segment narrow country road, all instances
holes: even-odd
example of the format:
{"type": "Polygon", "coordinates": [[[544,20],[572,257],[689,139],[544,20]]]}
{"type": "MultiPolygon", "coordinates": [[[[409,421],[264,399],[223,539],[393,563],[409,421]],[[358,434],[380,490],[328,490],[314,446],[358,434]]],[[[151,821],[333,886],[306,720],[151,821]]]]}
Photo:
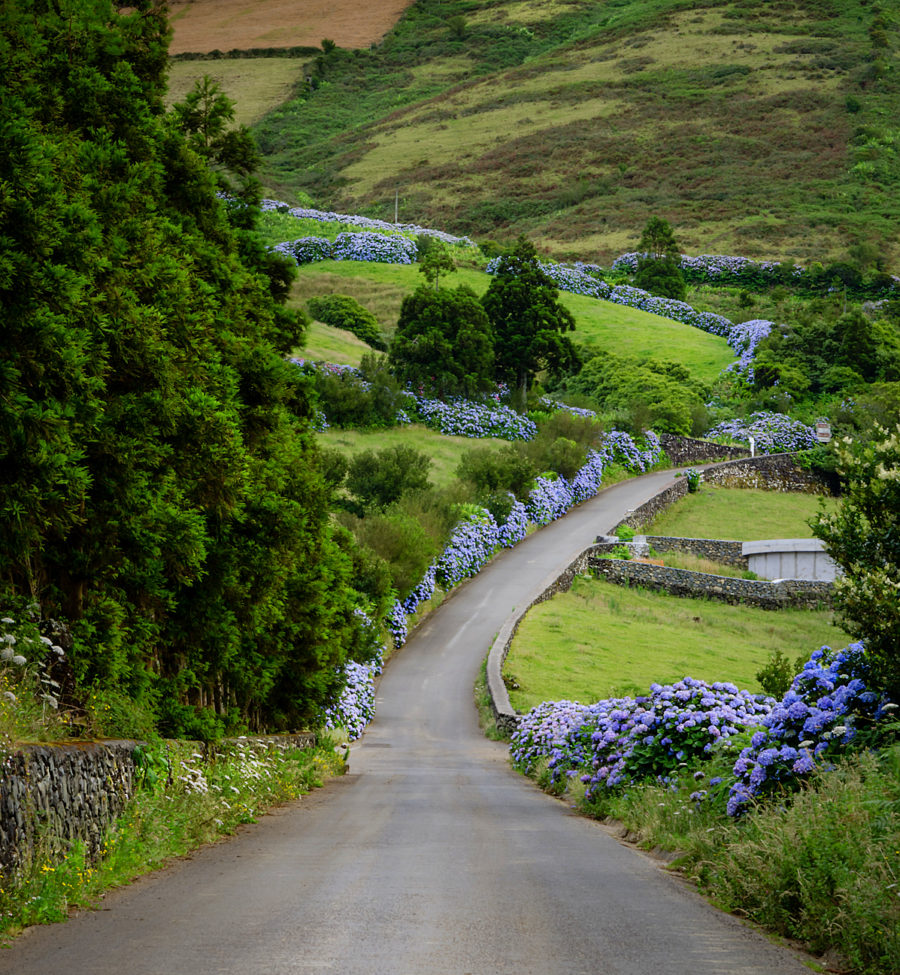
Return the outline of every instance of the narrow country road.
{"type": "Polygon", "coordinates": [[[0,972],[33,975],[288,975],[325,972],[340,975],[576,975],[809,975],[803,960],[717,911],[642,854],[621,845],[596,823],[580,818],[509,769],[506,746],[481,736],[473,703],[473,683],[493,637],[511,611],[556,567],[562,567],[595,537],[673,480],[665,471],[616,485],[500,556],[435,612],[387,667],[378,692],[378,713],[363,740],[352,748],[350,775],[264,819],[232,839],[107,896],[99,910],[82,914],[65,924],[31,930],[0,955],[0,972]]]}

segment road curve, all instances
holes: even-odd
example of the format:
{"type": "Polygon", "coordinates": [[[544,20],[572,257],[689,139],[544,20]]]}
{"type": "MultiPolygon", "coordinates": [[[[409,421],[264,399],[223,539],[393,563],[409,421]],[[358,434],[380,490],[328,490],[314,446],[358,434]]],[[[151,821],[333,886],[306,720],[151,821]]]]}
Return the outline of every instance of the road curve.
{"type": "Polygon", "coordinates": [[[479,732],[471,691],[481,662],[505,618],[556,566],[563,567],[596,536],[673,480],[664,471],[613,486],[496,559],[433,613],[386,669],[377,694],[377,714],[364,738],[352,748],[350,774],[296,803],[283,807],[233,838],[106,896],[98,911],[82,913],[65,924],[31,929],[0,955],[0,972],[33,975],[286,975],[328,972],[344,975],[575,975],[579,973],[614,975],[809,975],[801,956],[780,948],[709,905],[642,854],[620,844],[597,824],[580,817],[509,769],[505,745],[488,741],[479,732]]]}

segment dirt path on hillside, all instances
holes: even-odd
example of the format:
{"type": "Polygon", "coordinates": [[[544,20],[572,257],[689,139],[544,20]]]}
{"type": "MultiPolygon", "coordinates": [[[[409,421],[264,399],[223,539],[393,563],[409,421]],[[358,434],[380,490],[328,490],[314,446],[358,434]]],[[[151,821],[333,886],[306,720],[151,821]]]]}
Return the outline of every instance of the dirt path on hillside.
{"type": "Polygon", "coordinates": [[[367,0],[366,4],[355,0],[189,0],[185,2],[174,1],[170,5],[170,19],[174,32],[170,53],[225,51],[236,49],[305,46],[318,46],[324,38],[333,39],[340,47],[365,48],[381,40],[412,0],[367,0]]]}

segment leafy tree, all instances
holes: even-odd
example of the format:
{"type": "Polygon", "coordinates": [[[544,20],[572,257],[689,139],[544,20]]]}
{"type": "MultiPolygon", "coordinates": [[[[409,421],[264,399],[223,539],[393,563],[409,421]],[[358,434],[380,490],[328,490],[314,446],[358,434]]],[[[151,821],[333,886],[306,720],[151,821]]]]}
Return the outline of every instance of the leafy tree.
{"type": "Polygon", "coordinates": [[[419,269],[429,283],[434,285],[434,289],[438,291],[440,275],[453,273],[457,268],[448,248],[440,241],[431,236],[421,235],[418,239],[419,263],[419,269]]]}
{"type": "Polygon", "coordinates": [[[180,130],[186,134],[188,143],[193,150],[212,165],[224,191],[248,203],[258,202],[260,184],[255,175],[262,157],[247,126],[229,127],[234,120],[234,103],[208,75],[204,75],[186,96],[183,102],[177,103],[172,108],[173,119],[180,130]]]}
{"type": "Polygon", "coordinates": [[[651,217],[645,227],[639,242],[638,249],[641,254],[633,280],[634,285],[655,294],[683,301],[686,294],[686,286],[680,264],[680,250],[671,227],[666,220],[658,217],[651,217]]]}
{"type": "Polygon", "coordinates": [[[820,513],[812,525],[814,534],[825,542],[827,552],[845,572],[835,585],[835,604],[848,631],[855,637],[865,640],[867,657],[874,686],[887,692],[894,701],[900,701],[900,430],[899,426],[891,432],[881,427],[872,441],[838,441],[835,446],[842,492],[840,505],[834,514],[820,513]]]}
{"type": "Polygon", "coordinates": [[[428,474],[432,460],[425,454],[408,445],[396,445],[379,451],[367,450],[355,456],[349,464],[346,485],[351,494],[360,500],[364,507],[371,509],[382,509],[409,493],[429,488],[428,474]]]}
{"type": "Polygon", "coordinates": [[[482,302],[494,333],[495,374],[498,379],[509,382],[518,390],[521,401],[525,402],[529,384],[540,369],[567,370],[573,368],[578,360],[572,341],[564,333],[575,329],[574,317],[558,300],[558,290],[555,284],[543,271],[533,245],[521,236],[514,249],[502,257],[482,302]]]}
{"type": "Polygon", "coordinates": [[[350,427],[380,429],[397,425],[397,416],[405,401],[403,392],[398,382],[388,370],[385,357],[368,354],[362,357],[359,376],[349,372],[334,373],[324,369],[314,370],[312,374],[313,386],[319,406],[331,426],[346,428],[350,427]]]}
{"type": "Polygon", "coordinates": [[[389,354],[389,361],[396,376],[402,381],[423,387],[443,397],[458,395],[472,397],[490,386],[494,362],[491,329],[487,314],[475,294],[464,285],[454,289],[433,289],[424,285],[403,299],[397,327],[389,354]]]}
{"type": "Polygon", "coordinates": [[[0,594],[39,600],[45,614],[69,622],[75,643],[70,655],[80,686],[120,693],[159,712],[164,732],[178,734],[191,714],[199,727],[298,725],[338,691],[337,665],[373,651],[354,616],[350,560],[331,537],[328,486],[320,469],[305,376],[283,358],[302,338],[303,322],[279,304],[272,276],[245,255],[252,242],[253,207],[243,229],[237,228],[216,193],[221,185],[163,105],[167,65],[165,7],[153,0],[118,8],[109,1],[9,0],[0,7],[0,131],[0,304],[4,340],[0,349],[0,594]]]}

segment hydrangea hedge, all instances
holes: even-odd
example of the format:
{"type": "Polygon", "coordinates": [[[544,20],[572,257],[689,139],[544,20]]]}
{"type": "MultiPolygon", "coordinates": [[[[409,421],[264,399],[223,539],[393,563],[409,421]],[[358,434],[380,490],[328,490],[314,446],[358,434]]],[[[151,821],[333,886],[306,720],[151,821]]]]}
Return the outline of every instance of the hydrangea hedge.
{"type": "Polygon", "coordinates": [[[814,429],[783,414],[766,411],[759,411],[750,415],[749,420],[737,419],[720,423],[705,434],[708,439],[724,438],[749,444],[750,437],[754,439],[755,449],[758,453],[767,453],[793,451],[811,449],[819,444],[814,429]]]}
{"type": "MultiPolygon", "coordinates": [[[[522,718],[510,746],[514,764],[527,775],[545,767],[549,784],[559,786],[576,777],[584,786],[587,801],[607,791],[646,781],[674,785],[683,772],[724,754],[723,743],[750,739],[734,762],[729,776],[715,776],[708,781],[710,790],[695,790],[690,798],[700,802],[712,795],[725,797],[727,815],[738,816],[760,797],[793,789],[815,769],[827,769],[833,758],[877,729],[876,725],[895,714],[897,706],[866,689],[865,647],[857,642],[836,652],[824,647],[814,652],[781,701],[740,690],[730,683],[708,683],[687,677],[673,685],[652,685],[647,696],[606,699],[589,706],[569,701],[541,703],[522,718]]],[[[694,781],[706,778],[702,768],[694,770],[694,781]]]]}
{"type": "Polygon", "coordinates": [[[371,231],[384,235],[427,236],[437,239],[451,246],[473,247],[478,246],[468,237],[460,237],[441,231],[423,227],[416,224],[395,224],[372,218],[302,207],[291,207],[286,203],[266,198],[261,204],[261,209],[265,212],[279,212],[298,219],[309,220],[324,223],[339,224],[365,231],[371,231]]]}
{"type": "Polygon", "coordinates": [[[276,245],[273,249],[293,258],[300,265],[329,259],[340,261],[348,260],[397,264],[413,264],[416,260],[418,251],[415,241],[400,235],[390,235],[361,231],[354,233],[339,233],[333,242],[326,238],[308,236],[276,245]]]}

